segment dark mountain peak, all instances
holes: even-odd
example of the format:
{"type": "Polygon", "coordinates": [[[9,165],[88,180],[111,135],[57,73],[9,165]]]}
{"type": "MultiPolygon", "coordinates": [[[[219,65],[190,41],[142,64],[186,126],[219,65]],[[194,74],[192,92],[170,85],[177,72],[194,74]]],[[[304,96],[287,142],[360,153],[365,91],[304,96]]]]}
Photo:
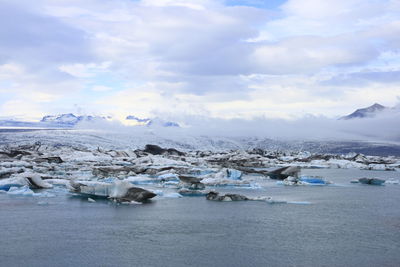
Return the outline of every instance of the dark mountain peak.
{"type": "Polygon", "coordinates": [[[374,104],[368,107],[364,108],[358,109],[354,112],[346,116],[339,118],[345,120],[359,118],[373,117],[374,116],[378,113],[388,108],[378,103],[374,103],[374,104]]]}
{"type": "Polygon", "coordinates": [[[126,120],[132,120],[137,121],[137,122],[146,124],[150,122],[152,120],[148,118],[140,118],[133,115],[128,115],[126,118],[126,120]]]}

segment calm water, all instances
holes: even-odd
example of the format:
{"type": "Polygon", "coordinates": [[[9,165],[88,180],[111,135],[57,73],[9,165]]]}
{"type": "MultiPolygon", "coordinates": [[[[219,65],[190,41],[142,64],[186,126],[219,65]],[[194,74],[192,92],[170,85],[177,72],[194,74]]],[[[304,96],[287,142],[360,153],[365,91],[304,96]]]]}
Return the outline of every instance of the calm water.
{"type": "Polygon", "coordinates": [[[172,199],[160,199],[145,205],[115,205],[105,202],[90,203],[84,200],[63,195],[53,198],[14,197],[0,193],[0,222],[2,230],[0,241],[0,266],[216,266],[400,266],[400,185],[373,186],[349,184],[350,179],[362,177],[375,177],[400,179],[398,172],[380,172],[349,170],[304,170],[303,174],[321,175],[335,182],[336,186],[304,186],[292,187],[276,186],[273,182],[264,190],[238,190],[248,195],[267,195],[279,199],[312,202],[308,205],[294,204],[268,204],[264,202],[246,202],[224,203],[207,201],[204,197],[172,199]],[[43,202],[49,203],[45,205],[37,204],[43,202]]]}

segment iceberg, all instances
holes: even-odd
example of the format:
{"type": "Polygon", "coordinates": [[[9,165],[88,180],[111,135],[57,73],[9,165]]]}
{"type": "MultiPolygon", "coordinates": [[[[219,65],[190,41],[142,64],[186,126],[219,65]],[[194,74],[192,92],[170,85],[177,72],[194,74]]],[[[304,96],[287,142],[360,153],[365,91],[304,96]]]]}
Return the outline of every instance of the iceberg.
{"type": "Polygon", "coordinates": [[[49,183],[45,182],[41,177],[40,175],[36,174],[25,174],[25,178],[26,178],[31,189],[43,189],[52,188],[53,186],[49,183]]]}
{"type": "Polygon", "coordinates": [[[283,180],[289,177],[289,176],[298,177],[298,175],[300,171],[300,167],[296,166],[288,166],[280,168],[267,172],[267,175],[272,179],[283,180]]]}
{"type": "Polygon", "coordinates": [[[295,177],[290,176],[285,179],[281,181],[277,181],[277,184],[280,185],[326,185],[332,183],[327,181],[326,181],[319,177],[306,176],[296,177],[295,177]]]}
{"type": "Polygon", "coordinates": [[[327,183],[326,181],[321,178],[315,177],[307,177],[303,176],[299,178],[299,181],[304,182],[309,184],[322,185],[326,185],[327,183]]]}
{"type": "Polygon", "coordinates": [[[178,193],[183,196],[203,196],[208,194],[209,192],[210,191],[202,190],[196,190],[184,188],[183,188],[179,190],[178,189],[178,193]]]}
{"type": "Polygon", "coordinates": [[[359,182],[363,184],[376,185],[383,185],[385,182],[385,180],[376,178],[361,178],[357,180],[359,181],[359,182]]]}
{"type": "Polygon", "coordinates": [[[240,180],[242,176],[242,172],[238,170],[234,169],[228,169],[230,168],[226,169],[227,177],[228,179],[235,180],[240,180]]]}
{"type": "Polygon", "coordinates": [[[12,187],[8,190],[7,194],[14,195],[30,196],[34,196],[36,195],[29,187],[25,185],[26,186],[20,187],[12,187]]]}
{"type": "Polygon", "coordinates": [[[169,194],[164,194],[163,197],[166,198],[182,198],[183,196],[179,193],[167,193],[169,194]]]}
{"type": "Polygon", "coordinates": [[[129,202],[133,201],[140,202],[144,202],[156,196],[156,193],[138,187],[134,187],[130,182],[125,180],[126,181],[116,181],[112,184],[108,183],[98,182],[86,182],[88,181],[75,182],[71,181],[70,187],[70,191],[86,197],[96,198],[106,198],[111,199],[117,202],[129,202]]]}

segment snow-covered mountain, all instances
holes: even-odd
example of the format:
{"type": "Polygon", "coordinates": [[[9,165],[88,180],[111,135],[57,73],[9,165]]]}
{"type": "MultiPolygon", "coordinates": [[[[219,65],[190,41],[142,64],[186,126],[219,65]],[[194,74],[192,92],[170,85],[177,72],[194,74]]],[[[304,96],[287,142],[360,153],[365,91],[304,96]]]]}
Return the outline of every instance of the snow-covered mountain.
{"type": "Polygon", "coordinates": [[[126,120],[133,121],[137,123],[137,125],[155,126],[168,127],[179,127],[181,126],[177,123],[172,121],[165,121],[159,118],[152,118],[154,119],[146,118],[140,118],[133,115],[130,115],[126,117],[126,120]]]}
{"type": "Polygon", "coordinates": [[[59,125],[66,126],[73,126],[80,122],[85,121],[96,121],[105,120],[106,118],[98,116],[93,116],[87,115],[77,116],[71,113],[67,113],[69,114],[53,115],[48,115],[43,117],[40,122],[42,123],[59,125]]]}
{"type": "Polygon", "coordinates": [[[138,124],[147,125],[151,120],[152,119],[146,118],[140,118],[133,115],[128,115],[126,118],[126,120],[137,122],[138,124]]]}
{"type": "Polygon", "coordinates": [[[87,122],[102,121],[107,119],[106,117],[94,116],[87,115],[77,116],[71,113],[66,114],[54,115],[47,115],[43,117],[40,121],[36,122],[29,122],[17,120],[7,119],[9,120],[0,120],[0,126],[5,127],[22,127],[43,128],[68,128],[73,127],[77,124],[81,122],[87,122]]]}
{"type": "Polygon", "coordinates": [[[360,118],[367,118],[372,117],[381,112],[387,109],[389,109],[388,108],[384,106],[377,103],[365,108],[358,109],[352,113],[348,115],[344,116],[339,119],[344,120],[346,120],[360,118]]]}

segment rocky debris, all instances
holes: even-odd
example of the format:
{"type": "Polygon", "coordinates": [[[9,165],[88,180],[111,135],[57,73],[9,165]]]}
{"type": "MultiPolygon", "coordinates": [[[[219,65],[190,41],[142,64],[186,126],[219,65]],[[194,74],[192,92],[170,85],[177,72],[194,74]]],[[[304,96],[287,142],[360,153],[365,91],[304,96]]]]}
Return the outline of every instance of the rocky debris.
{"type": "Polygon", "coordinates": [[[18,150],[11,150],[8,152],[4,151],[0,151],[0,155],[1,154],[5,155],[11,158],[16,158],[20,159],[23,156],[27,155],[31,155],[32,154],[26,151],[18,150]]]}
{"type": "Polygon", "coordinates": [[[153,192],[146,190],[142,188],[136,187],[130,187],[127,192],[124,196],[117,198],[110,198],[122,202],[126,201],[128,202],[132,201],[139,202],[144,202],[156,196],[157,195],[153,192]]]}
{"type": "Polygon", "coordinates": [[[12,167],[13,168],[3,169],[5,170],[0,170],[0,179],[9,178],[11,175],[20,173],[24,172],[24,168],[12,167]]]}
{"type": "Polygon", "coordinates": [[[97,167],[93,168],[92,173],[95,177],[106,178],[106,177],[117,176],[121,176],[136,175],[136,172],[139,173],[143,172],[141,171],[137,171],[139,170],[133,167],[123,166],[108,166],[106,167],[97,167]]]}
{"type": "Polygon", "coordinates": [[[243,195],[237,194],[230,194],[220,195],[219,192],[211,191],[206,195],[206,199],[208,200],[217,201],[242,201],[249,200],[251,199],[243,195]]]}
{"type": "Polygon", "coordinates": [[[186,154],[184,153],[172,148],[165,149],[160,147],[160,146],[149,144],[147,144],[144,149],[143,152],[146,152],[153,155],[161,155],[165,154],[177,156],[183,156],[186,154]]]}
{"type": "Polygon", "coordinates": [[[181,182],[182,187],[185,187],[192,190],[200,190],[205,189],[205,185],[201,182],[203,179],[203,178],[196,177],[183,175],[178,175],[179,179],[181,182]]]}
{"type": "Polygon", "coordinates": [[[43,159],[47,160],[48,163],[55,163],[60,164],[58,163],[63,163],[63,161],[59,156],[56,156],[52,157],[47,157],[43,159]]]}

